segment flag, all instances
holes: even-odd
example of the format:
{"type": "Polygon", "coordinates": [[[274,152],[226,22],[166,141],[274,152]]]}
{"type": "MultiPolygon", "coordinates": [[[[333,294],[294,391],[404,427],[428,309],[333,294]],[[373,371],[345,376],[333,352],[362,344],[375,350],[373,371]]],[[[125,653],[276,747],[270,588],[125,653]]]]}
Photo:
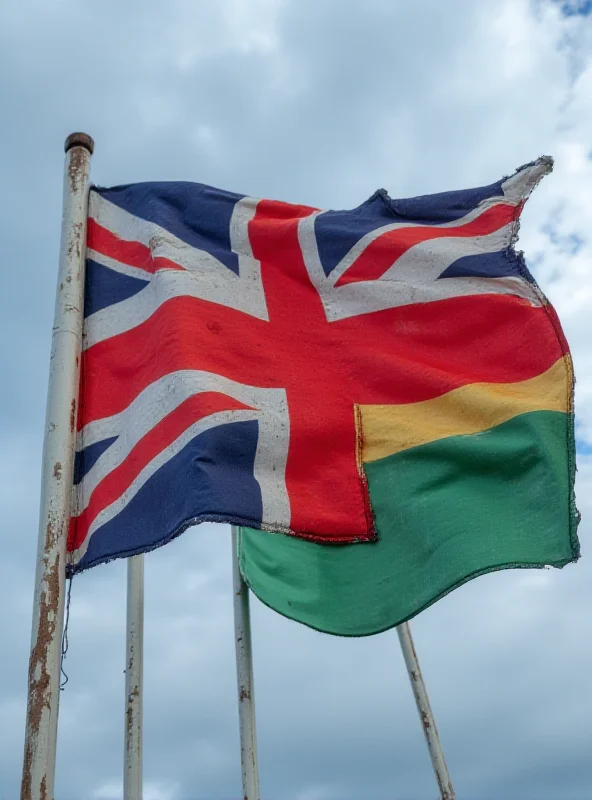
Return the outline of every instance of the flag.
{"type": "MultiPolygon", "coordinates": [[[[460,585],[481,574],[505,568],[562,566],[579,558],[574,487],[573,365],[557,316],[527,270],[522,256],[513,249],[521,207],[540,176],[551,167],[544,158],[519,170],[513,177],[487,188],[390,202],[403,222],[387,244],[399,256],[389,273],[372,276],[380,282],[390,280],[383,293],[412,296],[410,305],[398,306],[389,318],[397,333],[392,349],[382,363],[398,390],[390,403],[356,403],[359,457],[367,483],[377,534],[376,542],[352,547],[330,547],[243,527],[238,540],[240,569],[248,585],[263,602],[283,615],[323,632],[348,636],[372,635],[406,621],[460,585]],[[515,207],[511,223],[497,233],[476,233],[470,238],[445,238],[450,219],[461,212],[470,226],[510,198],[515,207]],[[451,280],[480,288],[483,292],[430,297],[415,288],[427,276],[441,284],[451,280]],[[521,284],[519,290],[499,295],[499,282],[509,278],[521,284]]],[[[354,261],[349,280],[364,275],[354,261]]],[[[382,343],[377,343],[377,359],[383,358],[382,343]]],[[[358,246],[356,256],[362,260],[366,253],[358,246]]]]}
{"type": "MultiPolygon", "coordinates": [[[[251,533],[243,534],[241,553],[246,576],[260,597],[275,607],[283,589],[267,580],[277,548],[297,546],[303,565],[310,554],[344,558],[347,551],[374,554],[387,545],[386,516],[411,548],[428,520],[440,532],[443,508],[472,503],[476,492],[456,497],[476,461],[499,446],[485,444],[483,431],[501,432],[519,423],[510,440],[546,478],[547,497],[564,498],[571,510],[571,362],[557,318],[513,248],[522,203],[551,164],[545,157],[489,187],[396,201],[381,190],[353,211],[332,211],[248,197],[192,183],[148,183],[90,190],[84,325],[72,516],[68,540],[69,574],[111,559],[151,550],[201,520],[228,522],[258,531],[257,547],[250,548],[251,533]],[[457,477],[426,471],[425,464],[457,469],[457,477]],[[440,450],[455,441],[461,442],[461,455],[440,450]],[[480,454],[468,456],[462,443],[471,439],[480,454]],[[563,450],[557,446],[558,429],[563,429],[563,450]]],[[[575,558],[575,522],[548,523],[549,536],[563,545],[562,560],[575,558]]],[[[509,491],[494,456],[484,497],[493,501],[495,479],[509,491]]],[[[538,476],[533,472],[512,480],[513,492],[525,491],[538,476]]],[[[457,553],[450,524],[446,540],[457,553]]]]}

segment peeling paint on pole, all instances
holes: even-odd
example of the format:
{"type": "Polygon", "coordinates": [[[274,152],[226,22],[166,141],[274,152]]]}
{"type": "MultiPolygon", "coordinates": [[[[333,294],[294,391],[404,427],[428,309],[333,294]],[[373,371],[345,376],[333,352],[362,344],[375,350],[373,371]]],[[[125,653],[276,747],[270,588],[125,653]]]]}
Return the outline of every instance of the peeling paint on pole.
{"type": "Polygon", "coordinates": [[[125,713],[124,718],[125,727],[124,764],[124,785],[123,800],[142,800],[142,746],[143,658],[144,582],[144,556],[141,554],[127,559],[127,608],[126,633],[125,713]]]}
{"type": "Polygon", "coordinates": [[[238,529],[232,525],[232,545],[234,617],[238,697],[242,776],[244,800],[260,800],[259,778],[258,771],[255,714],[254,688],[249,603],[249,590],[241,575],[238,560],[238,529]]]}
{"type": "Polygon", "coordinates": [[[400,642],[422,726],[440,793],[441,800],[455,800],[455,794],[448,771],[441,744],[420,667],[419,662],[408,623],[404,623],[396,628],[400,642]]]}
{"type": "Polygon", "coordinates": [[[82,314],[84,291],[84,260],[90,157],[93,148],[92,139],[85,134],[73,134],[67,139],[61,245],[51,353],[46,422],[43,453],[39,535],[34,599],[31,652],[29,664],[27,713],[21,800],[53,800],[59,694],[61,640],[63,631],[66,545],[71,502],[80,355],[82,335],[82,314]]]}

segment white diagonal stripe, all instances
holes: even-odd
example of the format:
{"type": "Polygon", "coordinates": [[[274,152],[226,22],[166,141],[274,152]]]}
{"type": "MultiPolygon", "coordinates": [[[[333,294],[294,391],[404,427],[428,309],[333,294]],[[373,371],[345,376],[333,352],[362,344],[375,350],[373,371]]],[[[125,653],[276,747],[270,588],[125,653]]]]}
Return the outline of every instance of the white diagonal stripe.
{"type": "Polygon", "coordinates": [[[430,281],[435,280],[452,264],[460,258],[488,253],[500,252],[507,248],[513,225],[509,224],[487,235],[470,237],[448,237],[425,240],[413,246],[403,253],[381,277],[380,281],[399,280],[421,280],[430,281]]]}
{"type": "Polygon", "coordinates": [[[103,525],[110,521],[122,511],[158,469],[163,466],[176,455],[194,438],[205,431],[222,424],[239,421],[252,419],[252,412],[235,410],[215,413],[198,421],[186,429],[175,441],[158,453],[158,455],[144,467],[134,480],[116,500],[100,512],[90,525],[86,538],[80,547],[69,554],[69,564],[76,564],[85,554],[93,534],[103,525]]]}
{"type": "Polygon", "coordinates": [[[92,493],[100,482],[114,469],[122,463],[142,438],[162,420],[189,398],[204,392],[220,392],[249,405],[255,404],[256,411],[251,411],[251,418],[256,418],[258,406],[255,397],[257,391],[211,373],[199,371],[184,370],[170,373],[146,387],[123,412],[89,424],[78,434],[78,442],[82,449],[107,438],[118,437],[114,443],[100,455],[79,485],[77,515],[88,506],[92,493]]]}
{"type": "MultiPolygon", "coordinates": [[[[535,306],[543,302],[535,288],[521,278],[509,276],[492,278],[472,276],[437,279],[456,260],[465,256],[502,251],[510,246],[516,233],[517,223],[512,222],[489,234],[478,236],[446,236],[422,241],[406,250],[379,279],[357,282],[335,287],[336,282],[375,239],[391,231],[411,227],[426,227],[425,223],[395,223],[383,226],[368,233],[357,242],[328,276],[323,271],[315,231],[315,220],[322,211],[301,220],[299,224],[299,241],[310,278],[320,294],[329,322],[353,316],[421,302],[430,302],[452,297],[493,293],[511,295],[523,298],[535,306]]],[[[503,197],[497,196],[484,200],[462,218],[429,226],[445,229],[468,224],[489,209],[500,204],[520,205],[539,181],[552,167],[545,159],[521,170],[502,183],[503,197]]]]}
{"type": "MultiPolygon", "coordinates": [[[[240,275],[236,274],[208,252],[191,246],[161,227],[136,217],[93,192],[90,203],[90,215],[101,225],[124,241],[137,241],[149,247],[154,259],[163,258],[182,266],[185,271],[165,269],[157,270],[153,275],[143,272],[143,278],[151,281],[147,287],[132,297],[102,309],[89,316],[85,323],[84,344],[85,348],[138,326],[147,320],[162,304],[175,297],[184,296],[193,297],[229,307],[264,320],[268,319],[259,263],[252,255],[248,239],[248,223],[255,213],[257,201],[251,198],[245,198],[235,204],[231,221],[232,246],[238,254],[240,275]]],[[[123,272],[120,260],[105,261],[96,251],[91,251],[99,262],[123,272]]]]}
{"type": "Polygon", "coordinates": [[[541,158],[531,165],[520,170],[505,180],[502,184],[502,190],[506,199],[517,204],[528,198],[529,195],[543,177],[552,171],[552,162],[545,158],[541,158]]]}
{"type": "MultiPolygon", "coordinates": [[[[257,448],[253,473],[261,489],[264,523],[280,527],[290,527],[290,505],[285,482],[285,473],[289,441],[289,419],[285,389],[263,389],[239,383],[215,374],[202,371],[183,370],[166,375],[143,390],[126,409],[118,414],[88,424],[78,435],[77,450],[81,450],[99,441],[117,436],[117,440],[98,458],[74,492],[76,515],[80,515],[88,505],[93,491],[110,472],[122,463],[137,443],[160,421],[189,397],[207,391],[217,391],[254,408],[213,413],[193,424],[187,430],[193,432],[187,437],[185,433],[161,452],[170,454],[163,460],[160,454],[146,466],[138,477],[110,507],[114,514],[105,516],[106,509],[99,516],[102,522],[91,525],[91,532],[120,512],[155,471],[180,451],[184,445],[201,432],[227,422],[243,420],[257,420],[259,425],[257,448]]],[[[72,563],[83,556],[82,549],[72,563]]]]}
{"type": "Polygon", "coordinates": [[[86,254],[86,258],[95,262],[112,270],[130,277],[139,279],[145,281],[150,281],[152,274],[141,268],[131,266],[113,258],[105,255],[91,248],[87,247],[86,254]]]}
{"type": "Polygon", "coordinates": [[[513,277],[488,278],[470,277],[454,277],[426,282],[420,280],[364,282],[344,285],[333,290],[324,303],[328,321],[332,322],[350,317],[417,303],[427,303],[460,296],[491,294],[512,295],[526,300],[533,305],[541,305],[542,302],[533,286],[522,279],[513,277]]]}
{"type": "Polygon", "coordinates": [[[513,198],[509,198],[496,196],[483,201],[464,216],[458,219],[443,223],[430,224],[409,222],[389,224],[369,232],[359,240],[356,243],[331,272],[330,276],[333,286],[353,264],[370,244],[378,238],[393,231],[412,228],[436,228],[444,230],[467,225],[479,217],[485,212],[499,205],[517,205],[513,198]]]}

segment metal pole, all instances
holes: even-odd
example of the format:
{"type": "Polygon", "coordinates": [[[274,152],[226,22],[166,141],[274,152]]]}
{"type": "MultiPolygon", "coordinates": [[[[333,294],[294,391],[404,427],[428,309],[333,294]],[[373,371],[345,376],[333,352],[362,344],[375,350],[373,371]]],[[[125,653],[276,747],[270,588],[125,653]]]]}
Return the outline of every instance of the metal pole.
{"type": "Polygon", "coordinates": [[[441,800],[455,800],[455,794],[451,782],[435,722],[430,705],[410,630],[409,623],[404,623],[396,627],[403,655],[410,679],[412,688],[427,744],[432,764],[440,792],[441,800]]]}
{"type": "Polygon", "coordinates": [[[241,751],[242,779],[244,800],[260,800],[260,796],[257,753],[253,669],[249,605],[249,590],[241,575],[238,560],[238,527],[232,526],[234,617],[239,709],[239,724],[241,751]]]}
{"type": "Polygon", "coordinates": [[[83,319],[84,267],[90,160],[94,145],[90,136],[77,132],[66,139],[61,243],[51,352],[42,467],[39,532],[33,608],[31,653],[29,663],[25,744],[21,791],[21,800],[53,800],[58,714],[61,645],[63,630],[66,545],[71,506],[81,344],[83,319]]]}
{"type": "Polygon", "coordinates": [[[126,631],[125,722],[124,776],[124,800],[142,800],[142,701],[144,597],[144,556],[141,554],[127,559],[127,627],[126,631]]]}

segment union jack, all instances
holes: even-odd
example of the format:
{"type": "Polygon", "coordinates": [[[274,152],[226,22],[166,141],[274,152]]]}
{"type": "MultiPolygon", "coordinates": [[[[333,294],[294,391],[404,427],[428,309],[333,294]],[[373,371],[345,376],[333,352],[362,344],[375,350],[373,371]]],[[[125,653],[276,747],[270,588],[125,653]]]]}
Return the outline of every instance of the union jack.
{"type": "Polygon", "coordinates": [[[248,197],[193,183],[146,183],[91,190],[89,202],[85,318],[77,433],[74,502],[68,545],[70,573],[110,559],[145,551],[170,540],[190,524],[206,520],[229,522],[337,544],[376,538],[360,459],[356,409],[359,404],[396,404],[429,399],[467,381],[502,380],[503,355],[516,347],[512,334],[546,303],[513,247],[523,201],[551,164],[544,158],[487,187],[394,201],[382,189],[353,211],[332,211],[248,197]]]}

